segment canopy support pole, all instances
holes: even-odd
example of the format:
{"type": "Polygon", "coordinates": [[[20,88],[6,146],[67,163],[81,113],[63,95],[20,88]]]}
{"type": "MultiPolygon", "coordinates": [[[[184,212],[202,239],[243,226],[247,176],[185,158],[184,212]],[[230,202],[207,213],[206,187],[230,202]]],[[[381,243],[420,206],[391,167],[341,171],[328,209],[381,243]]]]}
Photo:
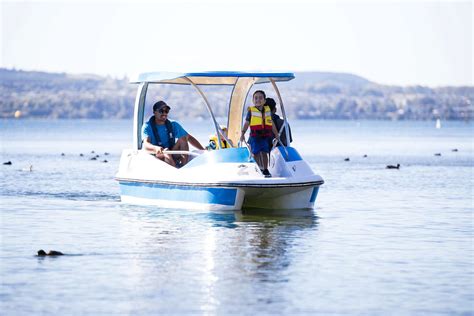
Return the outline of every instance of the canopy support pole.
{"type": "Polygon", "coordinates": [[[251,88],[258,78],[252,77],[242,77],[237,79],[232,92],[229,105],[228,122],[228,136],[231,141],[236,145],[239,143],[242,129],[242,124],[243,108],[249,92],[251,88]]]}
{"type": "MultiPolygon", "coordinates": [[[[289,130],[287,120],[287,118],[284,106],[281,95],[274,79],[270,78],[270,80],[277,94],[282,112],[284,120],[285,134],[287,142],[287,144],[286,145],[282,143],[282,144],[285,148],[289,143],[290,141],[289,130]]],[[[282,131],[279,131],[279,135],[281,132],[282,131]]]]}
{"type": "Polygon", "coordinates": [[[146,95],[148,87],[148,82],[143,82],[139,85],[135,101],[134,110],[133,136],[133,149],[137,150],[141,149],[142,145],[142,140],[141,129],[143,124],[144,110],[146,95]]]}
{"type": "Polygon", "coordinates": [[[222,141],[221,140],[221,136],[223,136],[226,141],[230,144],[229,139],[225,136],[223,131],[221,130],[219,125],[217,122],[209,102],[207,98],[202,91],[190,78],[186,77],[184,77],[198,92],[201,95],[205,102],[207,108],[210,114],[213,121],[215,127],[218,140],[218,147],[221,148],[222,141]]]}

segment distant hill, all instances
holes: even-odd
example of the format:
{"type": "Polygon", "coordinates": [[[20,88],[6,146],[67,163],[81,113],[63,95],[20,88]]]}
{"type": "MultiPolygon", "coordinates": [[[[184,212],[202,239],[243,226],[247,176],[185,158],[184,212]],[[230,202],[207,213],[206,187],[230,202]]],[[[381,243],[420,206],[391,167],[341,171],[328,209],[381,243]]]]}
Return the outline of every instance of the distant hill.
{"type": "MultiPolygon", "coordinates": [[[[354,74],[323,72],[297,72],[295,80],[279,85],[284,99],[286,112],[290,118],[309,119],[317,118],[328,119],[379,119],[406,120],[410,119],[427,120],[437,118],[457,120],[473,120],[474,87],[448,87],[432,88],[420,86],[390,86],[380,85],[354,74]]],[[[43,118],[132,118],[136,86],[129,83],[127,78],[119,79],[94,75],[74,75],[63,73],[34,72],[0,68],[0,117],[43,118]]],[[[160,85],[149,89],[148,106],[159,99],[166,99],[170,104],[184,106],[185,111],[174,111],[172,117],[176,119],[208,117],[202,101],[191,87],[160,85]]],[[[225,116],[227,112],[227,99],[230,92],[230,88],[204,87],[210,102],[215,106],[215,116],[225,116]]],[[[270,96],[275,97],[270,86],[265,86],[270,96]]]]}
{"type": "Polygon", "coordinates": [[[290,83],[299,83],[297,82],[306,83],[314,83],[330,85],[335,85],[356,86],[360,87],[365,86],[372,83],[370,81],[362,77],[353,74],[345,73],[321,72],[296,72],[295,74],[296,80],[291,81],[290,83]]]}
{"type": "Polygon", "coordinates": [[[73,75],[62,73],[30,72],[4,69],[0,69],[0,116],[5,117],[13,117],[17,112],[17,116],[24,117],[59,118],[111,118],[132,117],[133,111],[134,87],[128,84],[128,80],[120,80],[94,75],[73,75]]]}

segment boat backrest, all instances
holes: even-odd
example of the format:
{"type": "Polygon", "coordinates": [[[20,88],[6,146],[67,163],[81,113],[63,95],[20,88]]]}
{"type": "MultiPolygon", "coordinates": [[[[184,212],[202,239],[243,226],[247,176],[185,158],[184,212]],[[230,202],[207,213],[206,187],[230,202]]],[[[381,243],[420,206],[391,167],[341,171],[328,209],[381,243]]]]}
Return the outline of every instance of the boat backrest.
{"type": "Polygon", "coordinates": [[[206,164],[217,163],[249,163],[249,154],[248,149],[244,147],[238,148],[231,148],[219,150],[208,151],[198,156],[193,159],[186,165],[182,168],[190,168],[206,164]]]}

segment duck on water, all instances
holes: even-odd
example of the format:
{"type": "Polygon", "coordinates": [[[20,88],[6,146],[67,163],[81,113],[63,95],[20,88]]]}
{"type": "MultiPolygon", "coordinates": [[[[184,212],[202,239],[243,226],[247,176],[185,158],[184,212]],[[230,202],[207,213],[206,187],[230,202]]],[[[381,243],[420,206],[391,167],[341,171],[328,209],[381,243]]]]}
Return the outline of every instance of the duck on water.
{"type": "Polygon", "coordinates": [[[59,256],[64,255],[63,253],[59,251],[51,250],[47,253],[42,249],[40,249],[39,251],[38,249],[37,255],[38,257],[51,256],[59,256]]]}

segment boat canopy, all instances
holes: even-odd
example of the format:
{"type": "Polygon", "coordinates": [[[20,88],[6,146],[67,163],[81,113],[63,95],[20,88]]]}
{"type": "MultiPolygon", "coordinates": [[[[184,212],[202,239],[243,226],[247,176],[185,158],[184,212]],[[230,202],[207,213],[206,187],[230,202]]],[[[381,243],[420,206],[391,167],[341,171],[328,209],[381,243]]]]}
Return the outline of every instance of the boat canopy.
{"type": "Polygon", "coordinates": [[[254,84],[264,83],[268,83],[272,80],[276,82],[281,81],[288,81],[295,78],[293,73],[253,73],[226,71],[216,71],[212,72],[201,72],[185,73],[163,72],[151,72],[138,74],[129,81],[132,83],[151,83],[174,84],[178,84],[191,85],[189,78],[195,85],[236,85],[238,78],[255,78],[254,84]]]}
{"type": "MultiPolygon", "coordinates": [[[[168,84],[191,85],[197,90],[204,100],[213,121],[216,131],[219,144],[221,143],[221,136],[222,132],[212,111],[212,107],[199,86],[204,85],[221,85],[234,86],[229,101],[228,109],[227,128],[228,130],[226,139],[234,146],[238,143],[240,138],[245,100],[251,88],[255,84],[268,83],[272,84],[277,94],[285,123],[284,126],[287,126],[286,114],[281,96],[276,84],[276,82],[280,82],[289,81],[295,78],[294,73],[264,72],[259,73],[249,72],[215,71],[213,72],[194,72],[190,73],[156,72],[143,73],[131,78],[130,82],[139,84],[135,105],[134,118],[134,148],[140,149],[142,144],[141,133],[141,127],[143,123],[145,101],[147,89],[149,84],[168,84]]],[[[289,140],[288,128],[286,128],[287,138],[289,140]]]]}

